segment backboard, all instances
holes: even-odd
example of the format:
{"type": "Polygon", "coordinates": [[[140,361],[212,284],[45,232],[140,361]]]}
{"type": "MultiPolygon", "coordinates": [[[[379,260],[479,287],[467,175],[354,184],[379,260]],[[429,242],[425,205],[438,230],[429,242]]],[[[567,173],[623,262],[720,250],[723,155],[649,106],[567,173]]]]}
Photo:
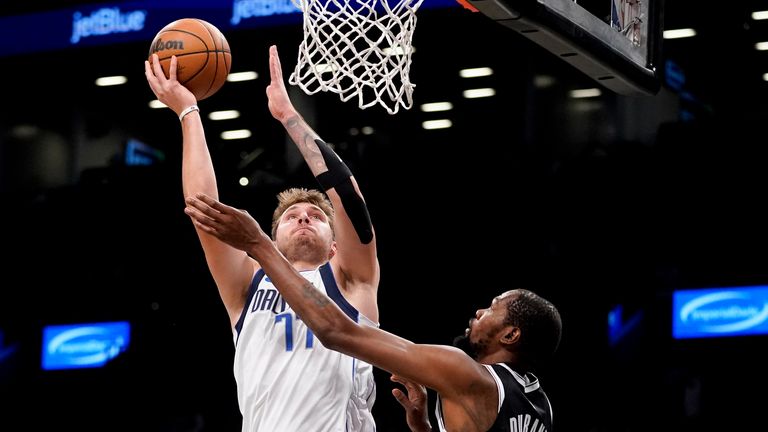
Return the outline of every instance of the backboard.
{"type": "Polygon", "coordinates": [[[605,19],[600,19],[597,14],[571,0],[457,0],[469,9],[480,12],[501,24],[515,31],[556,55],[607,88],[623,95],[652,95],[657,93],[660,87],[660,79],[657,69],[661,49],[663,0],[599,0],[604,5],[605,19]]]}

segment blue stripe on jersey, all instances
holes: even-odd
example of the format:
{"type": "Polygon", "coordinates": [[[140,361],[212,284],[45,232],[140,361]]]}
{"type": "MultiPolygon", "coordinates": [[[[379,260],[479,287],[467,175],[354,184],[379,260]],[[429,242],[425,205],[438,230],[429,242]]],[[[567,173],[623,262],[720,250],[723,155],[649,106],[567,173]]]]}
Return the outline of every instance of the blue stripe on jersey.
{"type": "Polygon", "coordinates": [[[256,291],[256,289],[261,281],[265,275],[265,272],[260,268],[255,274],[249,287],[247,298],[244,305],[237,323],[236,322],[235,328],[237,335],[236,344],[238,339],[250,304],[256,291]]]}
{"type": "MultiPolygon", "coordinates": [[[[342,294],[338,286],[334,277],[330,262],[327,262],[320,267],[321,275],[327,294],[345,313],[351,319],[357,322],[359,313],[354,306],[351,305],[342,294]]],[[[247,298],[240,316],[235,326],[238,340],[249,307],[252,301],[258,286],[261,281],[265,276],[263,269],[259,269],[256,273],[249,287],[247,298]]]]}
{"type": "Polygon", "coordinates": [[[330,263],[328,262],[320,267],[321,276],[324,283],[327,295],[354,321],[358,323],[358,316],[359,312],[347,301],[340,291],[334,277],[330,263]]]}

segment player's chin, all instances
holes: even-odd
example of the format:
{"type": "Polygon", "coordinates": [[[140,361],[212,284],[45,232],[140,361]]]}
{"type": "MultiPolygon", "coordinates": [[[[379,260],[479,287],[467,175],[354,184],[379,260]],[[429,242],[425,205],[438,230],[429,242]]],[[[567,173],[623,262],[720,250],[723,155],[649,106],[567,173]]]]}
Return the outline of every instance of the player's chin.
{"type": "Polygon", "coordinates": [[[466,334],[455,337],[453,341],[453,346],[462,350],[468,355],[474,359],[477,359],[479,350],[479,346],[471,341],[471,332],[464,332],[466,334]]]}

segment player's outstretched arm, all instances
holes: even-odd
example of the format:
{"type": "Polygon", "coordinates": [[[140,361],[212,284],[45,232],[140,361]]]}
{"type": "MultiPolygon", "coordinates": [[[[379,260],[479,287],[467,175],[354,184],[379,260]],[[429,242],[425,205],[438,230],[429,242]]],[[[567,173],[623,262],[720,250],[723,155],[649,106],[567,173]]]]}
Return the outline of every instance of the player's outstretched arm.
{"type": "Polygon", "coordinates": [[[352,320],[324,293],[319,290],[301,275],[284,257],[254,219],[246,212],[226,205],[210,197],[202,195],[187,198],[186,213],[191,217],[195,226],[234,247],[246,251],[257,259],[266,273],[291,307],[312,330],[324,346],[360,359],[409,381],[420,383],[440,393],[443,400],[453,404],[458,409],[475,409],[469,401],[478,395],[496,394],[496,384],[484,367],[455,346],[417,344],[398,336],[375,327],[359,324],[352,320]]]}
{"type": "MultiPolygon", "coordinates": [[[[175,55],[171,60],[169,78],[165,77],[156,53],[151,62],[145,60],[145,75],[149,85],[156,97],[178,115],[185,114],[180,118],[182,134],[182,186],[185,197],[203,193],[209,196],[218,197],[216,177],[207,144],[204,129],[199,111],[187,109],[197,104],[195,96],[176,79],[177,61],[175,55]]],[[[237,321],[245,300],[245,292],[253,272],[253,264],[242,251],[235,249],[203,231],[197,229],[197,233],[205,254],[209,269],[216,283],[232,324],[237,321]]]]}
{"type": "Polygon", "coordinates": [[[271,46],[269,60],[271,80],[267,88],[268,104],[271,114],[282,124],[302,155],[308,166],[322,188],[328,194],[336,213],[335,231],[338,252],[334,258],[340,269],[339,276],[346,279],[341,281],[344,286],[358,292],[352,294],[363,296],[363,300],[354,303],[364,306],[362,312],[370,318],[378,321],[378,311],[376,307],[376,297],[379,280],[379,265],[377,257],[375,235],[368,209],[356,180],[347,166],[333,150],[307,123],[291,102],[285,84],[277,48],[271,46]]]}

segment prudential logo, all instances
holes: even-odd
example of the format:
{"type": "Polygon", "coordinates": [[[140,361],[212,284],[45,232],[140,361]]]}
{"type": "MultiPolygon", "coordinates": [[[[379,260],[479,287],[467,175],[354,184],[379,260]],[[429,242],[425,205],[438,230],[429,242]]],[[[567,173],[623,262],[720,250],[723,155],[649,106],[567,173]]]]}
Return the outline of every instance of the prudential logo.
{"type": "Polygon", "coordinates": [[[685,338],[736,336],[762,334],[768,334],[768,286],[676,291],[673,300],[673,336],[678,339],[685,338]]]}
{"type": "Polygon", "coordinates": [[[49,326],[44,329],[43,338],[42,368],[46,370],[57,369],[86,368],[101,367],[114,358],[128,347],[130,336],[130,327],[128,322],[110,322],[108,323],[101,323],[55,326],[49,326]]]}

